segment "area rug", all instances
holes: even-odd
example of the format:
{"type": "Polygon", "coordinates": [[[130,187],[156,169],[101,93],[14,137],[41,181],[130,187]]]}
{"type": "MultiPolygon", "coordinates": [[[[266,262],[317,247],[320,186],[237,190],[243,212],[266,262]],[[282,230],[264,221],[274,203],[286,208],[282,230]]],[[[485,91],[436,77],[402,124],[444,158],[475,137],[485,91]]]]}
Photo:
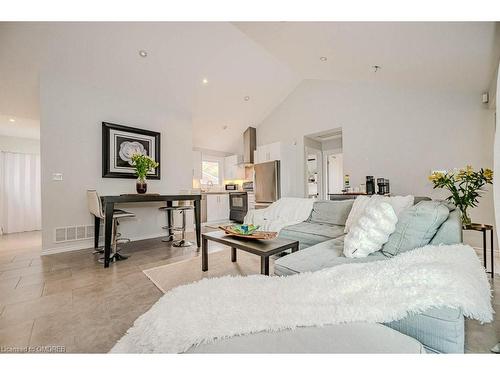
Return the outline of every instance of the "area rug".
{"type": "MultiPolygon", "coordinates": [[[[201,269],[201,255],[174,263],[156,267],[149,269],[143,271],[146,276],[164,293],[178,286],[191,283],[206,278],[210,278],[219,277],[227,275],[236,276],[245,276],[260,273],[260,257],[243,251],[237,251],[237,262],[231,262],[231,252],[229,247],[224,247],[209,253],[208,258],[208,271],[204,272],[201,269]]],[[[274,262],[270,258],[270,274],[275,273],[273,268],[274,262]]]]}

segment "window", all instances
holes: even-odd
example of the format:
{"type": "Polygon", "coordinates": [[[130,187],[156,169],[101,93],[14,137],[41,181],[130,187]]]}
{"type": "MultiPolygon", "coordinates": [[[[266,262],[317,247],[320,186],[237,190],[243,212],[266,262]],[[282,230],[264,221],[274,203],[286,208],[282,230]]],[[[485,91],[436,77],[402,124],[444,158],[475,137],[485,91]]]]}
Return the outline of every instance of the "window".
{"type": "Polygon", "coordinates": [[[218,185],[220,184],[220,163],[217,161],[202,160],[202,176],[201,183],[205,185],[209,184],[218,185]]]}

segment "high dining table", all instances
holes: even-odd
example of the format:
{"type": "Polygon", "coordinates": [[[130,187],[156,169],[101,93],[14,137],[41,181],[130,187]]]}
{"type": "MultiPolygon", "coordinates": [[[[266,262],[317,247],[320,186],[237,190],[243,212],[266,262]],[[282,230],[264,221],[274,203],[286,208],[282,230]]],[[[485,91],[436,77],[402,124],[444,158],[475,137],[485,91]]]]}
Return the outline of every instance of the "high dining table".
{"type": "MultiPolygon", "coordinates": [[[[104,267],[109,268],[111,250],[112,228],[113,213],[115,204],[126,203],[157,202],[165,202],[168,207],[172,207],[173,201],[194,201],[194,206],[195,226],[197,247],[201,247],[201,194],[193,194],[188,193],[184,194],[133,194],[109,195],[101,197],[104,209],[105,217],[104,230],[105,234],[104,259],[104,267]]],[[[100,220],[102,219],[95,217],[94,248],[98,247],[100,220]]],[[[167,215],[168,227],[172,228],[170,215],[167,215]]],[[[172,235],[172,231],[169,228],[169,235],[172,235]]]]}

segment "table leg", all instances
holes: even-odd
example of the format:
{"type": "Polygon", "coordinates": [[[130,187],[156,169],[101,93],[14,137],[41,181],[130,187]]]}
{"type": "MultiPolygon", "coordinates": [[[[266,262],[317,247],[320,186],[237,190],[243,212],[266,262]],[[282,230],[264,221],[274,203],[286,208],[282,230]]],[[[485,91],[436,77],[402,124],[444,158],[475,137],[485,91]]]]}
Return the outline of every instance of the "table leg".
{"type": "Polygon", "coordinates": [[[231,249],[231,260],[232,262],[236,262],[237,260],[237,249],[233,247],[231,249]]]}
{"type": "Polygon", "coordinates": [[[491,230],[491,277],[494,278],[494,249],[493,242],[494,238],[493,234],[493,230],[491,230]]]}
{"type": "Polygon", "coordinates": [[[107,268],[109,267],[110,256],[111,252],[112,228],[113,221],[114,203],[106,203],[105,210],[105,235],[104,258],[104,267],[107,268]]]}
{"type": "Polygon", "coordinates": [[[205,238],[203,238],[202,251],[202,271],[204,271],[204,272],[208,270],[208,240],[205,238]]]}
{"type": "Polygon", "coordinates": [[[261,274],[269,276],[269,257],[267,256],[261,256],[261,274]]]}
{"type": "Polygon", "coordinates": [[[201,200],[197,199],[199,200],[194,200],[194,209],[195,221],[196,239],[198,249],[200,247],[201,237],[201,200]]]}
{"type": "Polygon", "coordinates": [[[485,270],[487,270],[487,256],[486,239],[486,231],[484,230],[482,230],[483,236],[483,261],[485,270]]]}
{"type": "Polygon", "coordinates": [[[100,225],[101,220],[99,217],[95,216],[94,215],[95,220],[94,221],[94,248],[98,248],[99,241],[99,237],[100,225]]]}

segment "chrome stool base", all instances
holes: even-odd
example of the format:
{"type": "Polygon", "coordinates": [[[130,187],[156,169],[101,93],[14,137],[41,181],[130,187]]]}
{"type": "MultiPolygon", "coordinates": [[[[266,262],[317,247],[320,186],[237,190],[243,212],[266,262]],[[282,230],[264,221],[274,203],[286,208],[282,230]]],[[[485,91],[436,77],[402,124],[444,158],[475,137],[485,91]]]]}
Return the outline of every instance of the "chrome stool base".
{"type": "MultiPolygon", "coordinates": [[[[123,255],[118,253],[113,253],[115,254],[111,254],[110,259],[110,263],[116,262],[128,259],[128,256],[123,255]]],[[[98,260],[99,263],[104,263],[104,257],[100,257],[98,260]]]]}
{"type": "Polygon", "coordinates": [[[172,246],[177,247],[188,247],[193,245],[194,244],[184,239],[182,239],[173,242],[172,246]]]}

